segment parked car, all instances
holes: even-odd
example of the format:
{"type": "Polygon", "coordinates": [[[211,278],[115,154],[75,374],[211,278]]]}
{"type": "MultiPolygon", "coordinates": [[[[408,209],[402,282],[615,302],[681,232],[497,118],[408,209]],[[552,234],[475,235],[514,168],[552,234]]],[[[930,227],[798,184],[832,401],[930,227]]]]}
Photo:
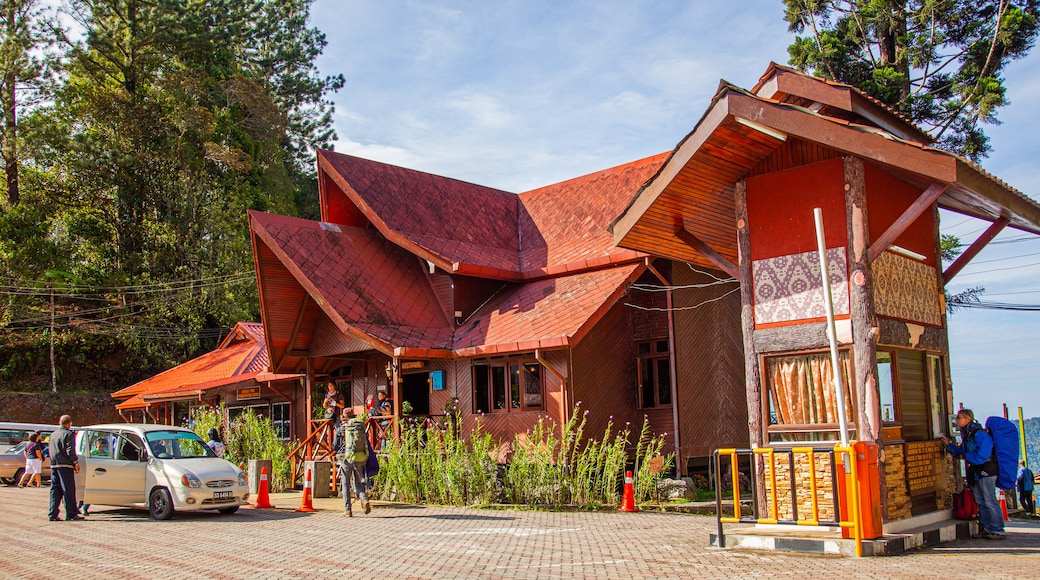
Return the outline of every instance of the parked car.
{"type": "Polygon", "coordinates": [[[11,422],[0,422],[0,450],[6,450],[10,447],[26,441],[31,433],[38,433],[42,436],[47,435],[58,428],[58,425],[11,422]]]}
{"type": "MultiPolygon", "coordinates": [[[[6,484],[11,485],[17,484],[24,474],[25,460],[24,452],[28,442],[24,441],[0,453],[0,481],[6,484]]],[[[44,459],[42,463],[42,478],[46,479],[50,477],[50,465],[48,460],[44,459]]]]}
{"type": "Polygon", "coordinates": [[[147,508],[152,519],[168,520],[175,512],[214,509],[226,514],[234,513],[249,497],[246,474],[233,464],[215,455],[202,439],[190,430],[172,426],[137,424],[113,424],[80,427],[77,432],[77,452],[80,456],[80,471],[76,477],[78,499],[87,504],[147,508]]]}

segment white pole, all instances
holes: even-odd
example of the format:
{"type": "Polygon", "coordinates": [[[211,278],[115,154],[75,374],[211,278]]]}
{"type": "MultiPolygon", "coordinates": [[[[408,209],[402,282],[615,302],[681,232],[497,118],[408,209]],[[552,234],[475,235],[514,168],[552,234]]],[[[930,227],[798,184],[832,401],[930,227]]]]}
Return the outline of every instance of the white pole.
{"type": "Polygon", "coordinates": [[[814,214],[821,276],[824,294],[824,304],[827,321],[827,332],[831,356],[837,403],[841,446],[847,446],[848,442],[845,399],[843,379],[839,361],[836,338],[836,332],[833,308],[833,299],[830,282],[823,223],[822,212],[821,208],[814,208],[814,214]]]}

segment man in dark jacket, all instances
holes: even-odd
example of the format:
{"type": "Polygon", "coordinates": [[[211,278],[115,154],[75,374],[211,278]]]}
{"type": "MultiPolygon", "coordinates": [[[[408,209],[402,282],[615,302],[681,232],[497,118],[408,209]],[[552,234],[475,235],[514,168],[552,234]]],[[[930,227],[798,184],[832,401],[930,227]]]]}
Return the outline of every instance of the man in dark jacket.
{"type": "Polygon", "coordinates": [[[979,507],[979,522],[981,529],[979,537],[987,539],[998,540],[1006,539],[1002,514],[996,495],[996,483],[998,467],[994,451],[994,443],[991,436],[974,418],[973,412],[968,409],[961,409],[956,416],[956,422],[961,432],[961,444],[953,443],[945,435],[941,438],[947,446],[948,451],[955,457],[963,456],[967,464],[968,484],[979,507]]]}
{"type": "Polygon", "coordinates": [[[81,520],[85,519],[80,513],[77,506],[75,474],[79,472],[78,458],[75,447],[75,433],[70,430],[73,419],[68,415],[62,415],[59,421],[60,427],[51,434],[49,445],[51,468],[51,479],[49,517],[50,521],[59,521],[61,502],[65,503],[66,520],[81,520]]]}

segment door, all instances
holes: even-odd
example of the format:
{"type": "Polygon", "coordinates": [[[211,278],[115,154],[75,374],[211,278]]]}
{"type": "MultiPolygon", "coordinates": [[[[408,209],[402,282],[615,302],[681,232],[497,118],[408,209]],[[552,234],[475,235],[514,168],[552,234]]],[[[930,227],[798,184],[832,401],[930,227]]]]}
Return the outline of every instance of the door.
{"type": "Polygon", "coordinates": [[[401,392],[402,400],[402,410],[404,402],[408,402],[411,407],[410,413],[414,415],[428,415],[430,411],[429,401],[430,397],[429,373],[413,373],[403,375],[401,392]]]}
{"type": "Polygon", "coordinates": [[[84,497],[84,502],[90,504],[113,505],[129,505],[145,503],[145,484],[147,469],[147,457],[143,452],[144,447],[139,437],[133,432],[97,431],[88,431],[84,434],[86,453],[86,483],[84,497]]]}

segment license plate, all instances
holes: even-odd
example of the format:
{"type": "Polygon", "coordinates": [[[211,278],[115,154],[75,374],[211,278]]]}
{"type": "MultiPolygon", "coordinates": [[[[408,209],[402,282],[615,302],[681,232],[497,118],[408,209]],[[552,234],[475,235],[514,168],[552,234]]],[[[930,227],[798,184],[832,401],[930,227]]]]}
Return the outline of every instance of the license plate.
{"type": "Polygon", "coordinates": [[[213,498],[216,499],[233,499],[233,491],[219,491],[214,493],[213,498]]]}

